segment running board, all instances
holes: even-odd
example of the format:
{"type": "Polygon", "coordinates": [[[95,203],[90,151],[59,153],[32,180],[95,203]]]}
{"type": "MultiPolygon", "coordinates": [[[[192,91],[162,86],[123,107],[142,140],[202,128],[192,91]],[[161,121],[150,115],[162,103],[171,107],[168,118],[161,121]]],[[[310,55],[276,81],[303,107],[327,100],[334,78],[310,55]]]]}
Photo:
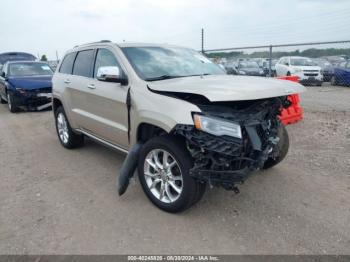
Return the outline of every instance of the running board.
{"type": "Polygon", "coordinates": [[[128,154],[128,150],[125,149],[121,147],[111,143],[101,138],[95,136],[84,130],[80,129],[76,129],[75,131],[79,133],[81,133],[98,142],[109,147],[117,150],[123,153],[128,154]]]}

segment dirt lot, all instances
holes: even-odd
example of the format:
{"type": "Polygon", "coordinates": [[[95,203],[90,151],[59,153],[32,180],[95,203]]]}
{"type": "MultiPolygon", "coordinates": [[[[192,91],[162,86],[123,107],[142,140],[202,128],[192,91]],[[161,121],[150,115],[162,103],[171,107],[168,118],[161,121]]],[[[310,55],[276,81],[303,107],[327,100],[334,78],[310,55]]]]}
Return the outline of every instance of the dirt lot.
{"type": "Polygon", "coordinates": [[[350,254],[350,88],[326,87],[311,87],[302,97],[305,108],[305,121],[288,127],[291,138],[290,154],[282,164],[268,171],[260,172],[253,176],[241,187],[241,193],[237,195],[222,189],[209,190],[200,203],[184,213],[177,215],[167,214],[154,207],[145,197],[137,181],[134,181],[123,197],[118,197],[115,184],[118,171],[124,156],[90,141],[81,149],[69,151],[61,147],[55,135],[52,112],[10,114],[5,105],[0,105],[0,254],[162,254],[166,253],[227,254],[350,254]]]}

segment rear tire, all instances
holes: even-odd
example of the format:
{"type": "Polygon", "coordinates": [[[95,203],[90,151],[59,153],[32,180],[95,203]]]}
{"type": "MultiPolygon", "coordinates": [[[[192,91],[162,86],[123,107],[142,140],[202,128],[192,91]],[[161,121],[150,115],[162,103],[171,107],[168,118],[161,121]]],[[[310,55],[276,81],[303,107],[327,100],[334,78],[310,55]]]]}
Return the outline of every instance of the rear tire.
{"type": "Polygon", "coordinates": [[[286,156],[288,152],[289,148],[289,138],[288,133],[285,127],[286,126],[281,126],[281,128],[279,130],[279,136],[280,140],[278,144],[279,154],[277,157],[271,158],[273,157],[268,158],[264,164],[263,169],[268,169],[276,165],[282,161],[286,156]]]}
{"type": "Polygon", "coordinates": [[[144,144],[139,155],[138,166],[138,173],[140,182],[144,192],[153,204],[159,208],[167,212],[175,213],[183,211],[190,207],[200,200],[205,192],[206,184],[198,181],[194,179],[190,176],[189,171],[193,165],[192,158],[185,146],[184,141],[174,136],[167,135],[153,138],[144,144]],[[170,170],[165,167],[170,166],[170,170]],[[163,160],[166,154],[166,160],[163,160]]]}
{"type": "Polygon", "coordinates": [[[63,108],[62,106],[59,106],[55,112],[55,117],[56,129],[59,140],[64,147],[68,149],[78,148],[79,147],[83,146],[84,142],[84,136],[80,134],[76,134],[71,127],[69,123],[63,108]]]}

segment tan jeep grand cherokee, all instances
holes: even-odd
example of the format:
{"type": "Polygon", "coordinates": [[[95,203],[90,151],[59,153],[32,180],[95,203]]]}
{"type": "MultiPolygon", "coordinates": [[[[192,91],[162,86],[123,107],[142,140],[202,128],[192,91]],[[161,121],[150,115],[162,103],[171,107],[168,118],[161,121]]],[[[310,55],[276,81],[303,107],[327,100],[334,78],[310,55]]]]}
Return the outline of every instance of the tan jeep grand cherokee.
{"type": "Polygon", "coordinates": [[[70,149],[82,146],[86,136],[126,153],[127,156],[119,173],[119,195],[123,194],[126,190],[130,179],[137,167],[140,182],[145,193],[156,206],[168,212],[178,212],[186,209],[201,199],[207,184],[238,192],[236,184],[244,181],[253,171],[263,168],[269,168],[280,162],[287,154],[289,143],[287,132],[278,119],[281,109],[290,105],[285,96],[304,91],[304,86],[289,81],[251,77],[226,75],[224,71],[201,54],[191,49],[167,45],[141,44],[115,44],[109,41],[94,43],[78,46],[67,52],[53,78],[53,106],[58,138],[63,146],[70,149]]]}

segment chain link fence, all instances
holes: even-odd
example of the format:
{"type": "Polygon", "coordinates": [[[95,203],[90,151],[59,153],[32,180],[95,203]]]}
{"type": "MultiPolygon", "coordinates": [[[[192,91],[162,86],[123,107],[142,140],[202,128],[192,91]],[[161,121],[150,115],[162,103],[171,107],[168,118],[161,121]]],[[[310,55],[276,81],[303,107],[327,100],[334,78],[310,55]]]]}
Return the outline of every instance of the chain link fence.
{"type": "Polygon", "coordinates": [[[207,56],[226,70],[228,74],[251,76],[271,77],[292,76],[298,76],[302,84],[309,85],[321,85],[325,82],[335,86],[350,86],[350,40],[344,41],[319,42],[276,45],[239,47],[205,50],[203,51],[207,56]]]}

